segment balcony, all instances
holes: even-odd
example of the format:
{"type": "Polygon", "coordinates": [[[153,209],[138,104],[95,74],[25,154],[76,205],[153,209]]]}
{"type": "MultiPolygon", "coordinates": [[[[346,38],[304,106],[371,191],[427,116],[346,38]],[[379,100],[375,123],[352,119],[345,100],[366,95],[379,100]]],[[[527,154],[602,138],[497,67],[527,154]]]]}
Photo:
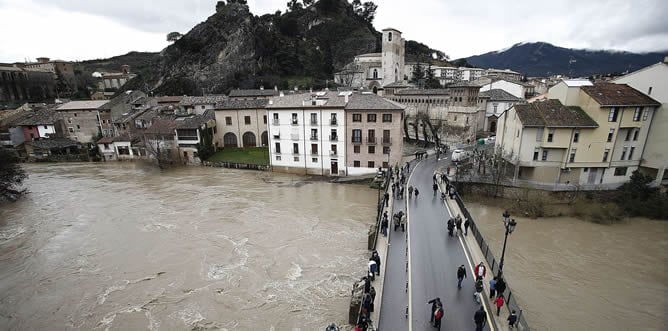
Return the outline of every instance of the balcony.
{"type": "Polygon", "coordinates": [[[391,138],[389,137],[383,137],[382,140],[382,144],[385,145],[392,145],[391,138]]]}
{"type": "Polygon", "coordinates": [[[360,145],[362,142],[362,138],[360,137],[353,137],[352,140],[352,144],[355,145],[360,145]]]}
{"type": "Polygon", "coordinates": [[[291,140],[296,140],[296,141],[300,140],[299,135],[300,134],[291,134],[291,140]]]}
{"type": "Polygon", "coordinates": [[[335,126],[339,125],[337,123],[337,119],[330,119],[329,123],[330,123],[331,126],[335,126]]]}
{"type": "Polygon", "coordinates": [[[376,137],[370,136],[369,138],[368,136],[366,141],[368,145],[375,145],[377,142],[376,137]]]}
{"type": "Polygon", "coordinates": [[[329,155],[334,157],[337,156],[337,151],[331,150],[329,151],[329,155]]]}
{"type": "Polygon", "coordinates": [[[312,150],[311,153],[311,155],[318,155],[318,151],[316,150],[312,150]]]}
{"type": "Polygon", "coordinates": [[[316,120],[311,120],[310,123],[310,125],[314,126],[318,125],[318,121],[316,120]]]}
{"type": "Polygon", "coordinates": [[[298,124],[300,123],[296,120],[292,120],[291,123],[291,125],[296,126],[300,125],[298,124]]]}
{"type": "Polygon", "coordinates": [[[310,140],[313,141],[318,141],[318,137],[316,136],[312,136],[314,135],[310,136],[310,140]]]}
{"type": "Polygon", "coordinates": [[[338,141],[338,136],[336,135],[330,135],[329,138],[330,141],[338,141]]]}
{"type": "Polygon", "coordinates": [[[273,119],[272,121],[272,125],[280,125],[280,120],[278,119],[273,119]]]}

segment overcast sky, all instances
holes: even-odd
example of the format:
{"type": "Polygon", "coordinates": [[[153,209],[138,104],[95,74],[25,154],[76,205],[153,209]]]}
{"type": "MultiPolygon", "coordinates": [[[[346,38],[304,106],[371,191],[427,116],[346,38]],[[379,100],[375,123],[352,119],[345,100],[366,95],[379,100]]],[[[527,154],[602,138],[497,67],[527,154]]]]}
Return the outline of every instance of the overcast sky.
{"type": "MultiPolygon", "coordinates": [[[[516,0],[374,0],[379,7],[374,25],[378,31],[388,26],[401,30],[406,40],[415,40],[445,52],[454,59],[506,48],[518,42],[545,41],[562,47],[624,50],[638,52],[668,50],[668,0],[554,0],[550,1],[516,0]]],[[[0,62],[17,62],[42,56],[67,60],[81,60],[110,57],[133,51],[159,51],[169,44],[164,40],[167,33],[173,31],[185,32],[214,13],[216,0],[0,0],[0,62]]],[[[251,10],[256,16],[285,9],[287,0],[248,0],[251,10]]]]}

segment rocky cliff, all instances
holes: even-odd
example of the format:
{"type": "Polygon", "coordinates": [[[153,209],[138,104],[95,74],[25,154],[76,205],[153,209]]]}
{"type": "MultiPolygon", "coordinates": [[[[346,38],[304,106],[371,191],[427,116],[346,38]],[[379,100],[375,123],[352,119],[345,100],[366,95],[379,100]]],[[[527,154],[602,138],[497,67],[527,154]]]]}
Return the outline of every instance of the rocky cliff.
{"type": "MultiPolygon", "coordinates": [[[[253,15],[244,1],[227,0],[227,2],[219,1],[214,14],[159,53],[133,53],[104,60],[87,61],[83,63],[84,71],[117,70],[124,61],[131,66],[131,70],[140,75],[127,84],[123,89],[140,89],[158,94],[195,95],[206,93],[226,93],[233,88],[257,88],[261,85],[268,87],[277,86],[282,89],[301,88],[323,88],[328,84],[332,86],[333,73],[352,61],[355,55],[372,52],[381,52],[380,33],[373,28],[368,15],[360,15],[360,10],[344,0],[320,0],[305,7],[293,5],[289,11],[259,16],[253,15]]],[[[431,58],[431,53],[438,51],[410,40],[407,44],[407,57],[431,58]]]]}

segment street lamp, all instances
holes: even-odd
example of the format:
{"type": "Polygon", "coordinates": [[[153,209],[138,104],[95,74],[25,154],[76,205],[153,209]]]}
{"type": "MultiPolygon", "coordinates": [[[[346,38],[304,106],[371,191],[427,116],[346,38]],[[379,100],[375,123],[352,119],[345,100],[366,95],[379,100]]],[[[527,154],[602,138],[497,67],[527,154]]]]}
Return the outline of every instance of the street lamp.
{"type": "Polygon", "coordinates": [[[505,229],[505,235],[501,258],[498,271],[497,278],[499,279],[502,277],[505,253],[508,235],[513,232],[517,224],[515,219],[510,219],[510,214],[506,209],[502,215],[504,219],[503,220],[504,225],[505,229]]]}

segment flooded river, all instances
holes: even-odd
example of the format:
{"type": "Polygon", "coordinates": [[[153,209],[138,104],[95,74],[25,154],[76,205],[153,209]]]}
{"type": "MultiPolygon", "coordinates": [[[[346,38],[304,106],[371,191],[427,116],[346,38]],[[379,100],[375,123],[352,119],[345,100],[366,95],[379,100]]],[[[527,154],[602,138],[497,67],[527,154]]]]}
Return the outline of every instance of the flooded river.
{"type": "Polygon", "coordinates": [[[133,163],[26,165],[30,194],[19,202],[0,206],[0,324],[2,329],[19,330],[106,330],[205,330],[209,329],[250,330],[284,330],[321,328],[331,322],[346,323],[351,284],[363,275],[366,252],[366,232],[374,217],[376,192],[364,186],[333,184],[321,181],[307,182],[297,176],[196,167],[184,168],[162,172],[133,163]]]}
{"type": "MultiPolygon", "coordinates": [[[[622,224],[600,225],[565,217],[530,219],[513,216],[519,224],[508,240],[504,270],[516,297],[524,310],[531,327],[536,330],[668,330],[668,325],[668,252],[668,222],[639,219],[628,220],[622,224]]],[[[467,202],[467,206],[497,258],[500,258],[504,234],[502,219],[503,209],[467,202]]]]}

